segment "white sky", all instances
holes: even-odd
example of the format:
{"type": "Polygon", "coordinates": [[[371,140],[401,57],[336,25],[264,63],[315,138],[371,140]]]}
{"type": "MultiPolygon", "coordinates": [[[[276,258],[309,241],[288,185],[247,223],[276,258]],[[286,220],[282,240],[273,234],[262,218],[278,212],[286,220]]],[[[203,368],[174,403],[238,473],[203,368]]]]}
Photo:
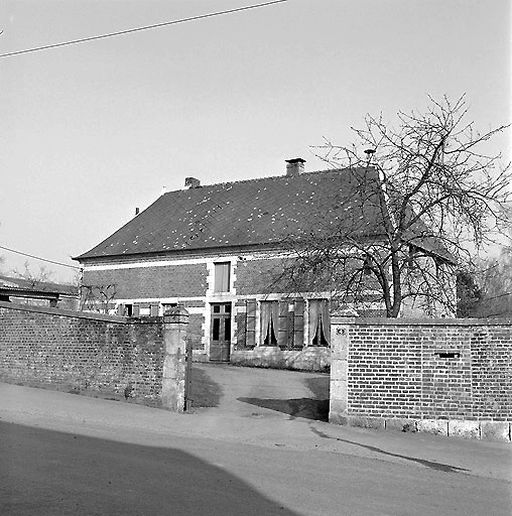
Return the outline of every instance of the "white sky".
{"type": "MultiPolygon", "coordinates": [[[[457,97],[466,91],[471,117],[482,131],[510,121],[511,14],[509,0],[291,0],[283,4],[57,49],[0,59],[0,245],[74,265],[70,258],[94,246],[133,217],[135,207],[144,208],[159,196],[163,185],[169,190],[182,188],[185,176],[197,176],[204,184],[285,173],[284,159],[304,156],[307,170],[325,169],[325,164],[313,157],[308,146],[320,144],[324,135],[339,145],[354,141],[349,126],[358,126],[366,112],[391,118],[397,110],[423,109],[427,103],[426,95],[457,97]]],[[[1,0],[0,5],[0,53],[257,3],[253,0],[73,0],[1,0]]],[[[0,250],[5,260],[2,269],[22,268],[25,258],[0,250]]],[[[492,148],[510,158],[509,133],[496,139],[492,148]]],[[[50,265],[56,280],[71,279],[72,270],[50,265]]],[[[35,272],[41,262],[30,260],[35,272]]]]}

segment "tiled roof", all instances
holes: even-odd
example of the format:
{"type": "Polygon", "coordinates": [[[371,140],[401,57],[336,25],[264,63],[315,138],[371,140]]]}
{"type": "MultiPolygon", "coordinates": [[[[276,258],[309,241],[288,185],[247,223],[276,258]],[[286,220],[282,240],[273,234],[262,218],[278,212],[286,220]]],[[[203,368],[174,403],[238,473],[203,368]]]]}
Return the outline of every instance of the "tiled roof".
{"type": "Polygon", "coordinates": [[[40,292],[45,292],[53,294],[76,296],[78,295],[78,288],[73,285],[48,282],[44,282],[21,278],[0,275],[0,289],[18,290],[21,292],[35,291],[40,292]]]}
{"type": "Polygon", "coordinates": [[[258,245],[278,246],[286,238],[292,235],[298,237],[310,234],[327,235],[334,225],[353,231],[356,236],[370,236],[384,233],[378,198],[382,194],[377,182],[377,172],[372,169],[357,168],[353,169],[340,169],[263,178],[203,186],[166,193],[119,230],[95,247],[77,258],[79,260],[90,258],[179,251],[189,251],[258,245]],[[370,197],[373,202],[362,202],[370,197]]]}

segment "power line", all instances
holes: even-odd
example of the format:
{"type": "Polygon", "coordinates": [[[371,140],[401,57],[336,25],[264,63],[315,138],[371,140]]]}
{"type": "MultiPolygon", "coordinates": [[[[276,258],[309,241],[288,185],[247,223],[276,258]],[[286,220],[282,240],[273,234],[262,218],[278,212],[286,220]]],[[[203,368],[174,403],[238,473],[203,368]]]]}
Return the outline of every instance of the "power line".
{"type": "Polygon", "coordinates": [[[485,296],[482,300],[483,302],[501,298],[507,296],[511,296],[512,294],[512,292],[507,292],[505,293],[504,293],[490,297],[485,298],[485,296]]]}
{"type": "Polygon", "coordinates": [[[2,246],[0,246],[0,250],[1,249],[17,254],[32,258],[39,260],[57,265],[79,270],[80,268],[76,266],[74,266],[51,260],[40,257],[12,249],[2,246]]]}
{"type": "Polygon", "coordinates": [[[4,58],[34,52],[70,45],[97,40],[146,30],[202,19],[258,8],[285,2],[289,0],[275,0],[267,2],[218,12],[209,13],[181,19],[149,25],[93,36],[51,44],[0,54],[0,58],[4,58]]]}

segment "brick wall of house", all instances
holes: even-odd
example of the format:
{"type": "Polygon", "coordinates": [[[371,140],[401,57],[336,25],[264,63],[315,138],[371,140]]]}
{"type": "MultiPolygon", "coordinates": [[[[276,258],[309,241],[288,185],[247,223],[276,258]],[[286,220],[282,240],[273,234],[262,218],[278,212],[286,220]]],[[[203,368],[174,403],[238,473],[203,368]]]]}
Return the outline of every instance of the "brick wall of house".
{"type": "Polygon", "coordinates": [[[58,309],[24,306],[0,302],[0,379],[8,382],[35,385],[55,384],[74,392],[89,390],[122,395],[126,393],[130,396],[147,402],[158,403],[162,384],[163,351],[163,329],[161,318],[149,318],[141,320],[127,320],[115,317],[73,312],[58,309]]]}
{"type": "Polygon", "coordinates": [[[237,262],[236,283],[237,294],[244,295],[274,293],[283,293],[303,291],[315,292],[324,291],[328,291],[332,288],[329,284],[322,282],[318,276],[304,279],[302,284],[298,285],[294,284],[290,279],[289,274],[283,275],[283,270],[289,272],[290,268],[293,267],[294,260],[289,258],[263,258],[237,262]]]}
{"type": "MultiPolygon", "coordinates": [[[[512,322],[479,320],[422,320],[335,319],[332,326],[333,344],[331,370],[331,421],[355,422],[364,426],[395,424],[416,424],[415,420],[439,421],[433,425],[442,433],[450,433],[449,421],[468,421],[466,428],[473,434],[482,432],[480,421],[500,423],[495,428],[510,436],[510,426],[508,422],[512,421],[512,322]]],[[[461,427],[454,423],[453,428],[461,427]]]]}
{"type": "Polygon", "coordinates": [[[205,322],[205,317],[204,313],[205,303],[204,301],[193,300],[195,301],[185,301],[180,304],[189,312],[189,323],[187,327],[187,341],[190,345],[192,350],[204,351],[204,343],[203,338],[205,322]],[[200,309],[203,313],[196,313],[200,309]]]}
{"type": "Polygon", "coordinates": [[[116,290],[115,299],[150,298],[185,297],[204,296],[207,288],[207,268],[205,263],[201,264],[188,264],[148,267],[139,267],[110,270],[104,270],[84,269],[83,285],[101,285],[116,284],[116,290]]]}
{"type": "Polygon", "coordinates": [[[259,259],[243,261],[238,261],[236,269],[236,290],[238,295],[264,294],[270,292],[274,293],[289,292],[290,288],[288,283],[279,278],[283,271],[283,267],[288,263],[285,259],[278,258],[272,259],[259,259]]]}
{"type": "Polygon", "coordinates": [[[189,317],[189,323],[187,329],[187,340],[190,344],[193,350],[203,350],[204,346],[202,338],[203,337],[205,316],[201,314],[195,314],[191,313],[189,317]]]}

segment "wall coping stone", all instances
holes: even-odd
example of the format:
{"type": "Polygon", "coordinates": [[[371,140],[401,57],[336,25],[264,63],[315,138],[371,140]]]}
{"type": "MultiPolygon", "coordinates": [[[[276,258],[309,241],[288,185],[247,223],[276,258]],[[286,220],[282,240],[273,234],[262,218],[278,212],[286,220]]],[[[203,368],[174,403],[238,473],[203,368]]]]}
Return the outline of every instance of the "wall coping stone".
{"type": "Polygon", "coordinates": [[[188,324],[189,320],[189,312],[181,305],[180,305],[166,309],[163,318],[164,324],[188,324]]]}
{"type": "Polygon", "coordinates": [[[29,305],[18,304],[11,302],[0,301],[0,308],[5,308],[5,309],[22,311],[55,315],[74,318],[78,318],[108,322],[123,323],[128,323],[132,320],[125,317],[88,312],[75,311],[58,308],[29,305]]]}
{"type": "Polygon", "coordinates": [[[364,326],[437,326],[465,326],[469,327],[474,326],[485,326],[489,327],[496,326],[512,326],[512,318],[495,319],[489,318],[467,318],[463,319],[447,318],[392,318],[382,318],[374,317],[370,318],[358,317],[349,317],[333,316],[331,319],[331,325],[345,325],[349,326],[353,325],[364,326]]]}

